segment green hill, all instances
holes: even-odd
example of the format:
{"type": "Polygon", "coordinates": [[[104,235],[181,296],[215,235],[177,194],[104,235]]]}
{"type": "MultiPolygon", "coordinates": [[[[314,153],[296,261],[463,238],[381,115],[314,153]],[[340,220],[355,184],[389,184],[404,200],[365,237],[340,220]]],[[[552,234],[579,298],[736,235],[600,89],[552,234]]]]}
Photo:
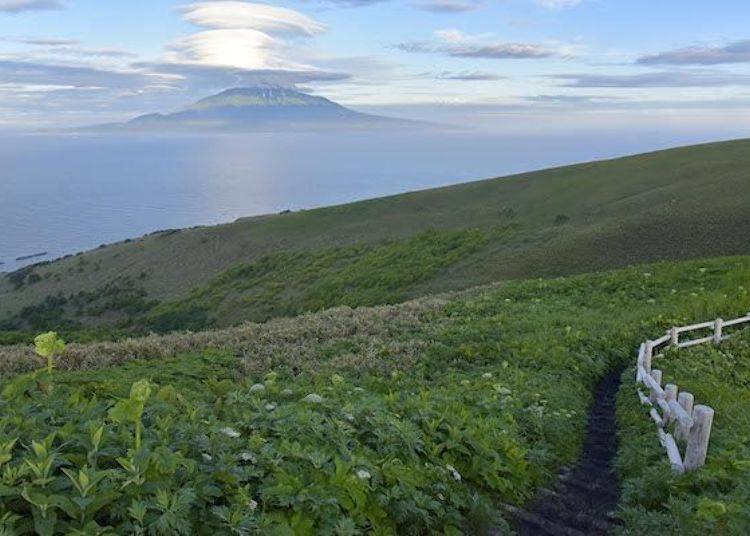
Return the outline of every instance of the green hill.
{"type": "Polygon", "coordinates": [[[750,244],[750,141],[743,140],[688,147],[477,182],[313,210],[250,218],[221,226],[166,231],[9,274],[0,278],[0,330],[119,328],[127,330],[218,327],[246,320],[258,321],[341,305],[376,305],[508,279],[552,276],[599,270],[664,259],[681,259],[748,252],[750,244]]]}

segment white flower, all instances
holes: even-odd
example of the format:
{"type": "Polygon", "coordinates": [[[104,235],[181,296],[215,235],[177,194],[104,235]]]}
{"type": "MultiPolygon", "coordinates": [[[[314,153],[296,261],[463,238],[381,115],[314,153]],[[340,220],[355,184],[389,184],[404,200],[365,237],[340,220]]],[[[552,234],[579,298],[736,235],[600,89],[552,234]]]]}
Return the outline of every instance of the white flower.
{"type": "Polygon", "coordinates": [[[492,378],[492,373],[488,372],[487,372],[483,374],[482,373],[482,377],[486,379],[488,379],[492,378]]]}
{"type": "Polygon", "coordinates": [[[255,500],[251,499],[248,504],[249,507],[251,511],[255,511],[257,508],[258,504],[255,500]]]}
{"type": "Polygon", "coordinates": [[[277,406],[273,403],[268,403],[265,405],[265,409],[270,412],[271,411],[275,410],[277,406]]]}
{"type": "Polygon", "coordinates": [[[365,390],[361,387],[356,387],[352,390],[355,392],[362,392],[365,390]]]}
{"type": "Polygon", "coordinates": [[[253,453],[246,451],[244,451],[239,454],[239,459],[242,461],[247,462],[254,463],[256,462],[256,458],[253,453]]]}
{"type": "Polygon", "coordinates": [[[358,478],[362,480],[369,480],[371,477],[371,475],[367,470],[361,469],[356,472],[358,478]]]}
{"type": "Polygon", "coordinates": [[[208,454],[206,453],[202,453],[202,457],[204,461],[208,462],[212,461],[212,457],[208,454]]]}
{"type": "Polygon", "coordinates": [[[258,383],[256,383],[251,386],[249,390],[250,393],[260,392],[264,392],[266,389],[265,385],[258,383]]]}
{"type": "Polygon", "coordinates": [[[461,481],[461,476],[459,472],[451,465],[447,465],[446,467],[451,474],[455,481],[461,481]]]}
{"type": "Polygon", "coordinates": [[[344,416],[345,419],[350,422],[354,422],[355,421],[355,417],[350,413],[345,413],[344,416]]]}
{"type": "Polygon", "coordinates": [[[316,404],[322,403],[323,399],[321,396],[315,393],[311,393],[304,397],[303,400],[305,402],[316,404]]]}
{"type": "Polygon", "coordinates": [[[280,394],[285,397],[288,397],[293,395],[294,393],[291,389],[287,388],[285,389],[283,389],[280,394]]]}
{"type": "Polygon", "coordinates": [[[236,438],[240,437],[241,434],[237,431],[229,427],[225,427],[220,430],[220,432],[228,437],[232,438],[236,438]]]}

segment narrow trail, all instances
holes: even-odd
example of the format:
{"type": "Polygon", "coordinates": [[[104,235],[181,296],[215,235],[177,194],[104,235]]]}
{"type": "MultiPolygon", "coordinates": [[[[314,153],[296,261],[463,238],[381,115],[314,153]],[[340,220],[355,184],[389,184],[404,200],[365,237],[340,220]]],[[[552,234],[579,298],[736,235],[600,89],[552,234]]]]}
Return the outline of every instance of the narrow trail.
{"type": "Polygon", "coordinates": [[[615,400],[620,384],[620,371],[610,373],[602,379],[596,389],[594,404],[589,414],[587,435],[580,458],[574,467],[561,471],[558,480],[552,488],[541,490],[533,501],[524,509],[508,506],[507,510],[513,526],[521,536],[544,535],[565,536],[606,535],[615,525],[612,513],[616,508],[619,497],[619,480],[613,464],[617,451],[615,400]]]}

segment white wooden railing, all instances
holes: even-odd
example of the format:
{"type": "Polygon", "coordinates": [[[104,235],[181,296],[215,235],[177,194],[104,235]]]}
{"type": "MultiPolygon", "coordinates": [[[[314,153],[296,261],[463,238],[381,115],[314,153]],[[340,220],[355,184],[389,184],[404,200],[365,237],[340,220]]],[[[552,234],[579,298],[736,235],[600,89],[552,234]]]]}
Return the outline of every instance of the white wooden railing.
{"type": "Polygon", "coordinates": [[[725,328],[750,322],[750,313],[746,316],[727,321],[720,318],[712,321],[681,327],[673,327],[663,336],[654,340],[648,340],[641,344],[638,352],[636,372],[636,383],[645,386],[649,392],[647,397],[639,387],[637,391],[642,404],[650,408],[649,413],[657,428],[660,441],[665,448],[673,470],[678,473],[696,470],[705,464],[714,411],[711,407],[704,405],[694,405],[694,396],[688,392],[679,392],[676,384],[667,384],[662,387],[662,370],[652,369],[652,359],[659,356],[659,350],[665,347],[685,348],[706,343],[719,344],[732,336],[723,332],[725,328]],[[713,334],[706,337],[680,342],[680,335],[687,332],[711,329],[713,334]],[[685,445],[685,456],[681,456],[678,442],[685,445]],[[671,425],[674,429],[674,434],[668,432],[671,425]]]}

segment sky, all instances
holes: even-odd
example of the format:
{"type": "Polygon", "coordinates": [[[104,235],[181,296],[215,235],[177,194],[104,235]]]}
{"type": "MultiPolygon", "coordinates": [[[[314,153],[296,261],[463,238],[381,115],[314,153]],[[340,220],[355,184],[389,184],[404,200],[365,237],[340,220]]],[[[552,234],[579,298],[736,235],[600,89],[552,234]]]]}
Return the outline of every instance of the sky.
{"type": "Polygon", "coordinates": [[[421,118],[441,117],[487,125],[521,117],[530,128],[566,128],[606,121],[692,121],[697,129],[704,124],[746,124],[750,115],[750,4],[745,0],[343,0],[281,0],[264,3],[218,0],[188,2],[176,0],[0,0],[0,128],[78,125],[123,120],[142,113],[174,111],[198,99],[230,87],[269,84],[291,85],[358,109],[421,118]]]}

